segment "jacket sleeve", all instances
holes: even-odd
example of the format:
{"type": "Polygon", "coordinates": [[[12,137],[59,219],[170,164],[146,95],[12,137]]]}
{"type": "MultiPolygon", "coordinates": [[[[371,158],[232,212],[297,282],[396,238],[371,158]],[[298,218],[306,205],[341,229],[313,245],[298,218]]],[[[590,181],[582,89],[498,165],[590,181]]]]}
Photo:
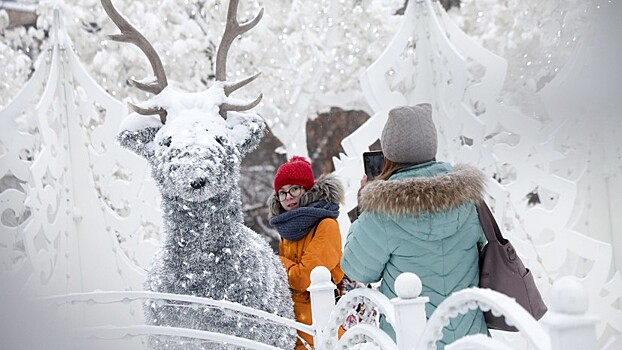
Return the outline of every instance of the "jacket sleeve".
{"type": "Polygon", "coordinates": [[[355,222],[351,225],[347,236],[341,263],[341,268],[348,277],[356,281],[366,283],[378,282],[381,278],[386,265],[390,257],[389,245],[389,240],[384,226],[378,216],[364,211],[355,222]]]}
{"type": "Polygon", "coordinates": [[[306,291],[310,284],[310,274],[313,269],[318,266],[324,266],[331,272],[340,262],[342,251],[341,236],[338,223],[335,219],[325,219],[320,222],[317,228],[315,235],[303,252],[300,263],[296,263],[290,259],[284,258],[281,259],[287,271],[290,287],[296,290],[302,291],[306,291]]]}

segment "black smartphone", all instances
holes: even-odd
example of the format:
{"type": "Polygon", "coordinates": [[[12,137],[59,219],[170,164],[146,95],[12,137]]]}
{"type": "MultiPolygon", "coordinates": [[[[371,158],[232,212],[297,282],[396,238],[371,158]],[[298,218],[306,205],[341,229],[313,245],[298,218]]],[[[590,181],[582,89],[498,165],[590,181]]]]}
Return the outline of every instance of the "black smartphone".
{"type": "Polygon", "coordinates": [[[367,176],[368,181],[372,180],[381,173],[384,163],[384,156],[382,151],[372,151],[370,152],[364,152],[363,155],[364,169],[367,176]]]}

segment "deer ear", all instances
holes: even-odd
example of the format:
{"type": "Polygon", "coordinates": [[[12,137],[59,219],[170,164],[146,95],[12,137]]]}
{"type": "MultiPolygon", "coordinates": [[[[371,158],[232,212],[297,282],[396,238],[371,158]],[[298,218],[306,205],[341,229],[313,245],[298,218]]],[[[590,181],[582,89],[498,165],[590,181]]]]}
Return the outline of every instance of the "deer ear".
{"type": "Polygon", "coordinates": [[[245,155],[254,149],[260,142],[266,127],[264,120],[258,115],[254,113],[245,114],[234,112],[228,112],[226,121],[228,127],[231,131],[231,137],[241,155],[245,155]]]}
{"type": "Polygon", "coordinates": [[[123,130],[118,134],[117,139],[121,146],[147,159],[154,157],[154,146],[153,141],[157,132],[161,128],[151,127],[146,128],[134,131],[128,130],[123,130]]]}
{"type": "Polygon", "coordinates": [[[119,127],[119,132],[117,136],[117,140],[121,146],[139,155],[149,159],[154,156],[154,147],[153,142],[157,133],[163,125],[158,117],[152,115],[148,116],[132,113],[123,119],[119,127]]]}

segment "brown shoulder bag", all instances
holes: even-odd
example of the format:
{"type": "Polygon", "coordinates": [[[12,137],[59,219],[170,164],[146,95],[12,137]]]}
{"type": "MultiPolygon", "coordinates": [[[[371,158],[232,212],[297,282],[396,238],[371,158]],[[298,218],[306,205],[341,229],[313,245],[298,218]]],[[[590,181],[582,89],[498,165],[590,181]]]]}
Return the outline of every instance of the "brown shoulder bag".
{"type": "MultiPolygon", "coordinates": [[[[492,289],[513,298],[538,321],[546,312],[547,308],[537,288],[530,270],[526,268],[520,259],[511,243],[504,238],[493,215],[485,202],[481,201],[476,206],[480,222],[488,242],[480,251],[479,263],[480,271],[479,287],[492,289]]],[[[503,316],[497,318],[489,311],[484,314],[488,328],[492,329],[510,331],[518,331],[515,327],[506,324],[503,316]]]]}

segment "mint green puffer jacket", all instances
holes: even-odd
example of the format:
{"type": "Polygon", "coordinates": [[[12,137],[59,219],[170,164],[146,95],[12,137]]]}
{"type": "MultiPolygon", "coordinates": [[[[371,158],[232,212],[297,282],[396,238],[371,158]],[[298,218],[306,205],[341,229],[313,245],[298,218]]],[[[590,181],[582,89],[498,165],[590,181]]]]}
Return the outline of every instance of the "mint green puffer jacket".
{"type": "MultiPolygon", "coordinates": [[[[362,188],[359,197],[359,207],[362,213],[349,230],[341,262],[342,269],[351,279],[369,283],[381,280],[380,291],[390,298],[396,297],[394,282],[398,275],[404,272],[412,272],[419,276],[423,284],[422,294],[431,300],[425,305],[428,319],[439,304],[454,292],[478,285],[479,274],[478,261],[478,244],[485,242],[474,203],[483,198],[485,176],[476,168],[465,165],[453,167],[444,162],[429,162],[400,170],[391,176],[389,180],[372,181],[362,188]]],[[[482,311],[474,310],[464,315],[456,316],[443,331],[443,339],[436,344],[442,350],[445,345],[468,334],[488,333],[482,311]]],[[[390,325],[383,320],[381,327],[395,339],[395,334],[390,325]]]]}

